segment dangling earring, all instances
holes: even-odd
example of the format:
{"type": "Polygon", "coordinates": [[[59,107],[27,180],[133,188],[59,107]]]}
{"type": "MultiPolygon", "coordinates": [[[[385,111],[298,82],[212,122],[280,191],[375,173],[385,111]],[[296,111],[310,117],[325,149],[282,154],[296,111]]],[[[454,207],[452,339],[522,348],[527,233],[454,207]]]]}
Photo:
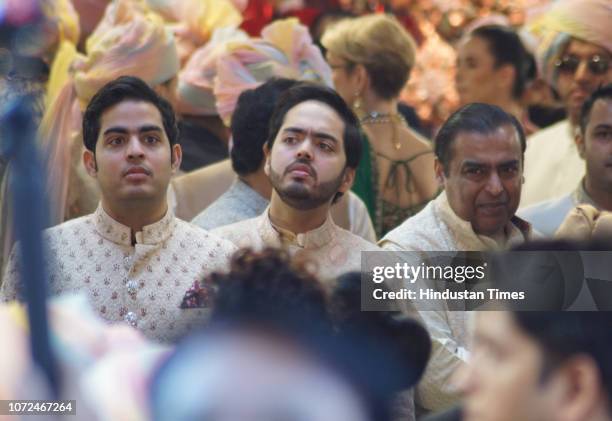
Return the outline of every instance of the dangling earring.
{"type": "Polygon", "coordinates": [[[352,107],[355,112],[360,111],[362,106],[362,100],[360,94],[361,93],[357,91],[356,93],[355,91],[355,98],[353,102],[352,107]]]}

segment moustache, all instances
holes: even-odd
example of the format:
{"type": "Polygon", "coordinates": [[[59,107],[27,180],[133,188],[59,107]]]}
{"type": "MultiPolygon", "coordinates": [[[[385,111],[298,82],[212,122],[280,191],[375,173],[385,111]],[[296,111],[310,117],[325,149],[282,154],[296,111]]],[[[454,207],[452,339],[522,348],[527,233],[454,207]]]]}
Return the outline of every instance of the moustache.
{"type": "Polygon", "coordinates": [[[122,176],[125,176],[129,174],[134,174],[141,173],[149,176],[152,175],[152,171],[148,168],[146,166],[138,165],[134,165],[136,166],[131,166],[127,168],[122,172],[122,176]]]}
{"type": "Polygon", "coordinates": [[[291,171],[298,170],[306,172],[315,179],[317,176],[316,172],[314,169],[307,161],[303,160],[296,160],[286,168],[284,173],[285,175],[291,172],[291,171]]]}

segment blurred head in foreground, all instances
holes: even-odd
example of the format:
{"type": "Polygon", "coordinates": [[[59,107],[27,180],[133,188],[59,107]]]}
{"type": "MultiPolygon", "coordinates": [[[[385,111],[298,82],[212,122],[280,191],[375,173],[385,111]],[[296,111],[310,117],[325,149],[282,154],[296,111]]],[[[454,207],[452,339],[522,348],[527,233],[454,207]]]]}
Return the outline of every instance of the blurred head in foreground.
{"type": "Polygon", "coordinates": [[[460,375],[460,384],[465,396],[465,420],[501,421],[505,420],[572,421],[583,421],[612,420],[612,314],[604,312],[481,312],[477,318],[472,362],[460,375]]]}
{"type": "MultiPolygon", "coordinates": [[[[379,362],[391,359],[374,346],[365,351],[358,347],[361,343],[348,339],[354,337],[335,329],[328,312],[328,297],[318,282],[303,265],[292,263],[284,253],[274,250],[265,250],[260,253],[244,251],[235,257],[229,274],[213,276],[218,288],[210,325],[206,332],[193,337],[182,345],[158,372],[151,390],[152,411],[154,419],[199,420],[232,420],[253,421],[257,420],[360,421],[389,419],[387,398],[393,391],[374,381],[366,383],[360,367],[356,364],[379,366],[379,362]],[[346,358],[349,353],[361,358],[346,358]]],[[[364,338],[371,332],[363,330],[364,338]]]]}

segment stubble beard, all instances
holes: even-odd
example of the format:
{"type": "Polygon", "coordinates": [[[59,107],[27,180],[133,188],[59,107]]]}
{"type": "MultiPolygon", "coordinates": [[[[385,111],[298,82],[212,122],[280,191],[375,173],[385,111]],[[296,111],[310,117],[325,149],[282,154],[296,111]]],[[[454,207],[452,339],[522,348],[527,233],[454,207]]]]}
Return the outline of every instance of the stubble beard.
{"type": "Polygon", "coordinates": [[[338,177],[332,180],[321,183],[313,190],[309,189],[303,182],[295,181],[291,181],[289,185],[283,186],[283,176],[271,169],[270,170],[270,180],[273,187],[283,202],[295,209],[304,211],[314,209],[330,202],[337,192],[342,183],[344,176],[343,170],[338,177]]]}

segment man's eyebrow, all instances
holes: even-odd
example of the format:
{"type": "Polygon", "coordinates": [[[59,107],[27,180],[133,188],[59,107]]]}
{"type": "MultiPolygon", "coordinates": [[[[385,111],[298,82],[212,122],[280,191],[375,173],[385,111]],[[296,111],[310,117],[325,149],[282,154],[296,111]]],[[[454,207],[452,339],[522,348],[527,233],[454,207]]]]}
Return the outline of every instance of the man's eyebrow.
{"type": "Polygon", "coordinates": [[[612,129],[612,124],[608,123],[600,123],[595,126],[593,130],[600,129],[612,129]]]}
{"type": "MultiPolygon", "coordinates": [[[[115,126],[117,127],[111,127],[105,130],[103,134],[104,135],[111,133],[128,134],[129,132],[127,128],[119,126],[115,126]]],[[[150,131],[162,132],[162,130],[159,126],[155,125],[147,125],[140,127],[138,130],[139,133],[152,132],[150,131]]]]}
{"type": "MultiPolygon", "coordinates": [[[[327,133],[323,132],[312,132],[314,137],[321,139],[325,139],[330,140],[337,143],[339,141],[335,137],[327,133]]],[[[304,129],[297,127],[287,127],[283,129],[283,132],[291,132],[299,134],[306,134],[308,131],[304,129]]]]}
{"type": "Polygon", "coordinates": [[[486,164],[481,162],[469,160],[467,160],[462,163],[463,168],[464,167],[484,167],[489,166],[486,164]]]}
{"type": "MultiPolygon", "coordinates": [[[[464,167],[474,167],[478,168],[489,167],[488,163],[484,163],[476,161],[467,160],[462,163],[463,168],[464,167]]],[[[510,160],[502,162],[496,165],[497,167],[501,167],[519,164],[520,160],[516,159],[512,159],[514,160],[510,160]]]]}
{"type": "Polygon", "coordinates": [[[502,162],[503,163],[498,164],[498,167],[504,167],[513,165],[517,165],[521,162],[517,159],[513,159],[515,160],[510,160],[502,162]]]}
{"type": "Polygon", "coordinates": [[[156,125],[146,125],[139,128],[139,133],[149,132],[154,131],[159,132],[163,132],[163,129],[160,127],[156,125]]]}
{"type": "Polygon", "coordinates": [[[106,135],[112,133],[127,134],[128,132],[128,130],[126,128],[122,127],[110,127],[104,131],[103,135],[106,135]]]}

